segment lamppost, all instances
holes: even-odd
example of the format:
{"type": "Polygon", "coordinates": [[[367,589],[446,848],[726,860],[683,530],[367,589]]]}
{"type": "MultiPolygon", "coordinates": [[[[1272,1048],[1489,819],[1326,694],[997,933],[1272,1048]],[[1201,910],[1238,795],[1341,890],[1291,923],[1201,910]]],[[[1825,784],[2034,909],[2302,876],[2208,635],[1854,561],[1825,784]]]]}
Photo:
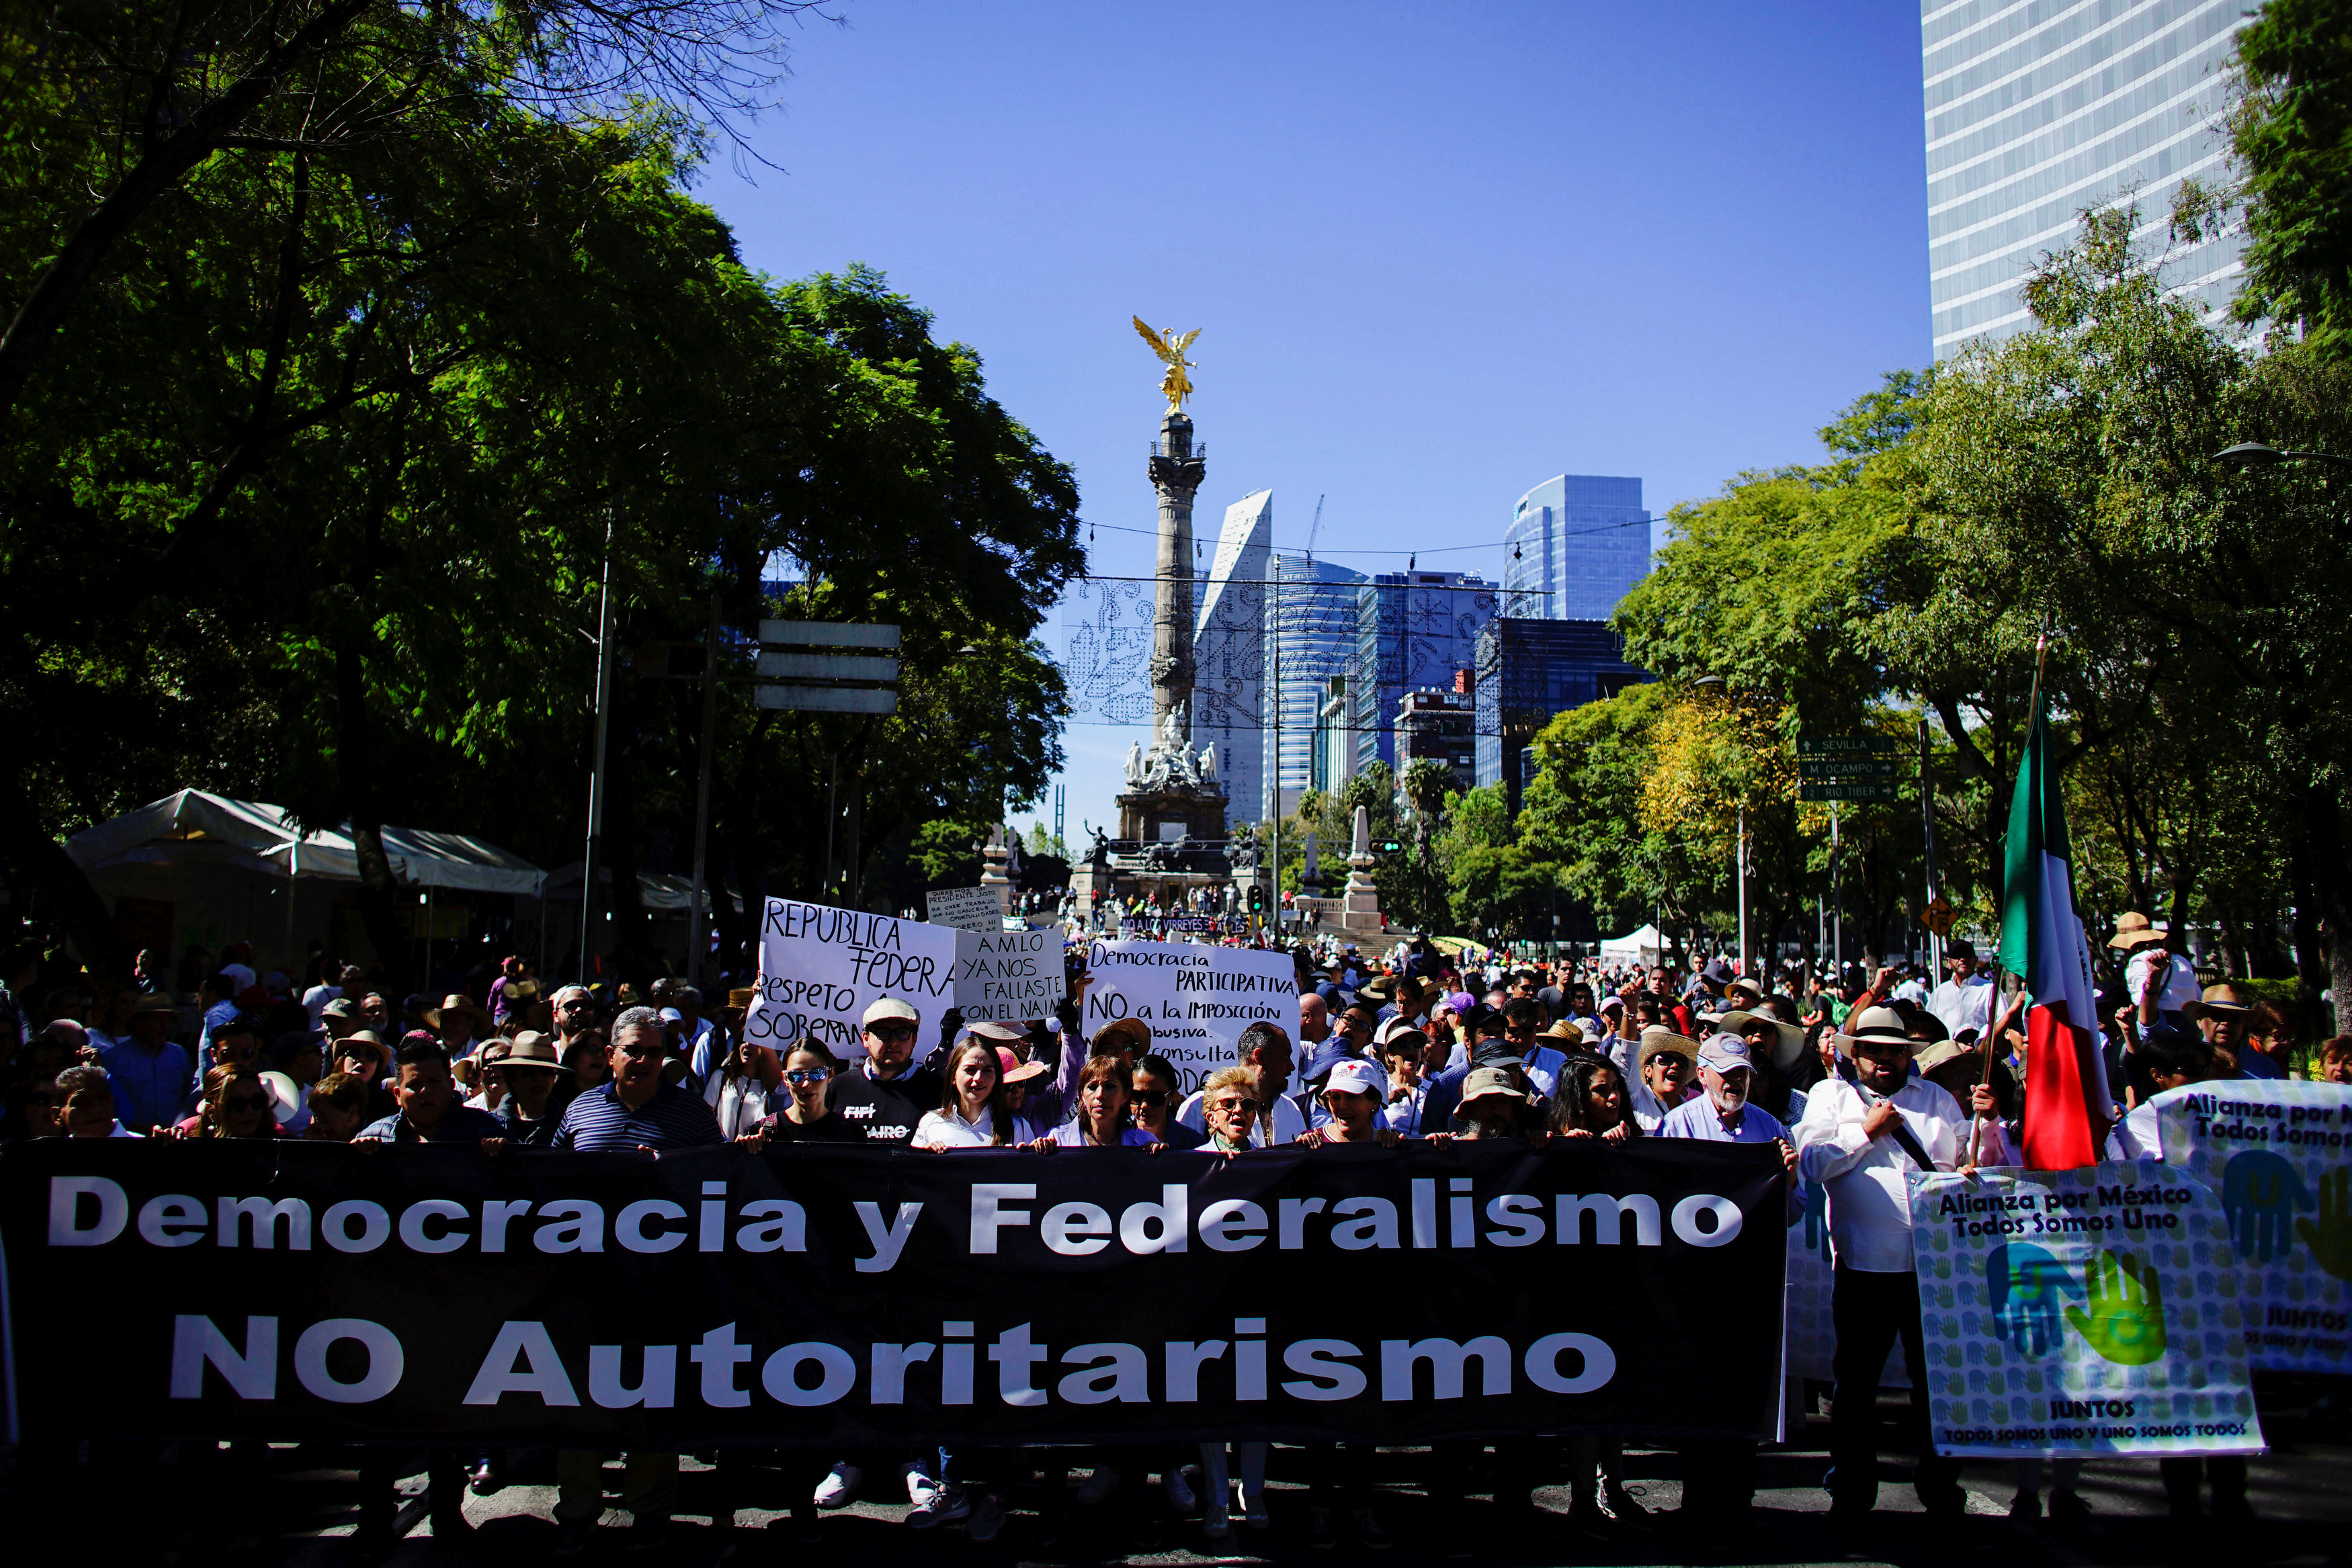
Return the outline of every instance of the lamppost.
{"type": "Polygon", "coordinates": [[[2243,472],[2271,467],[2285,462],[2317,461],[2352,467],[2352,458],[2338,455],[2276,448],[2256,441],[2233,444],[2213,455],[2213,460],[2227,467],[2243,472]]]}

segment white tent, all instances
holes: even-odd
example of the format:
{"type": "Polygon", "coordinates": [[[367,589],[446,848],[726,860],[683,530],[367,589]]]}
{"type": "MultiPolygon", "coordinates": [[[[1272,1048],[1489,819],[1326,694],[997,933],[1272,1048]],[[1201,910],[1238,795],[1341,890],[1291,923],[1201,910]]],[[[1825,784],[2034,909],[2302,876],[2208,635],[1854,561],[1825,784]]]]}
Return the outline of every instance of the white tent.
{"type": "Polygon", "coordinates": [[[1624,936],[1605,939],[1600,944],[1599,957],[1602,965],[1622,964],[1637,964],[1644,967],[1654,967],[1658,961],[1664,946],[1663,935],[1654,925],[1646,924],[1624,936]]]}
{"type": "MultiPolygon", "coordinates": [[[[358,883],[356,847],[348,827],[302,833],[279,807],[188,789],[97,825],[66,841],[67,852],[89,873],[125,865],[196,861],[232,865],[269,874],[358,883]]],[[[385,825],[381,833],[394,876],[409,886],[538,895],[546,874],[531,863],[476,838],[385,825]]]]}
{"type": "MultiPolygon", "coordinates": [[[[280,807],[188,789],[102,822],[67,840],[65,849],[114,906],[118,921],[139,945],[198,943],[215,949],[239,938],[261,942],[283,933],[287,950],[271,957],[291,963],[298,936],[326,934],[335,901],[333,885],[359,883],[355,845],[347,826],[302,833],[280,807]]],[[[382,836],[394,878],[430,899],[435,893],[540,895],[547,874],[535,865],[478,838],[386,825],[382,836]]]]}

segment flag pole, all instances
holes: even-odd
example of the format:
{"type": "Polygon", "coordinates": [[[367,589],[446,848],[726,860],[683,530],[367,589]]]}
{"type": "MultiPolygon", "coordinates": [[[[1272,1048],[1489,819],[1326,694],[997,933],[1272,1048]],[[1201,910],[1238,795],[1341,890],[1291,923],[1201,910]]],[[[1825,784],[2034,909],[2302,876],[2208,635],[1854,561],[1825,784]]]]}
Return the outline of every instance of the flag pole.
{"type": "MultiPolygon", "coordinates": [[[[2025,747],[2030,751],[2033,731],[2040,719],[2040,695],[2043,680],[2049,638],[2046,619],[2043,627],[2037,634],[2035,664],[2029,695],[2029,728],[2025,747]]],[[[1993,1046],[2019,1009],[2014,998],[1980,1042],[1983,1052],[1981,1082],[1989,1086],[1994,1061],[1993,1046]]],[[[1981,1118],[1972,1118],[1969,1161],[1973,1166],[1980,1140],[1981,1118]]],[[[2000,960],[2000,946],[1998,939],[1994,942],[1992,964],[1997,999],[2004,969],[2000,960]]]]}

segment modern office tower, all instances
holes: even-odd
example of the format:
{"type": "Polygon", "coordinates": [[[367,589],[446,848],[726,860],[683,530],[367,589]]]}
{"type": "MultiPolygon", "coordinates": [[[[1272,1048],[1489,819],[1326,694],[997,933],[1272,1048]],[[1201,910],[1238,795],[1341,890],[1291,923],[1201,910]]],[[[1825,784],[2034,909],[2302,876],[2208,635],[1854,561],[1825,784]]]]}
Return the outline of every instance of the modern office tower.
{"type": "Polygon", "coordinates": [[[1348,696],[1348,676],[1333,674],[1326,685],[1324,698],[1318,709],[1308,756],[1308,769],[1306,788],[1328,795],[1351,776],[1354,754],[1351,710],[1348,696]]]}
{"type": "Polygon", "coordinates": [[[1504,612],[1514,618],[1606,621],[1621,599],[1651,568],[1650,513],[1643,509],[1640,477],[1562,475],[1537,486],[1519,499],[1505,538],[1504,612]]]}
{"type": "Polygon", "coordinates": [[[1391,720],[1405,692],[1425,688],[1451,688],[1456,671],[1474,667],[1478,632],[1497,613],[1498,591],[1496,585],[1472,574],[1417,571],[1377,575],[1358,589],[1355,660],[1350,674],[1351,720],[1357,731],[1355,771],[1360,772],[1375,760],[1397,768],[1391,720]]]}
{"type": "MultiPolygon", "coordinates": [[[[1266,813],[1294,811],[1300,793],[1311,785],[1316,730],[1334,677],[1352,677],[1358,643],[1358,599],[1364,574],[1305,556],[1276,553],[1270,558],[1268,679],[1278,695],[1269,708],[1265,736],[1266,813]]],[[[1352,748],[1346,767],[1318,789],[1333,789],[1352,771],[1352,748]]]]}
{"type": "Polygon", "coordinates": [[[1215,746],[1219,778],[1227,798],[1228,822],[1258,821],[1264,792],[1264,742],[1267,587],[1272,524],[1271,490],[1257,492],[1232,505],[1225,513],[1214,556],[1202,587],[1193,643],[1194,677],[1190,721],[1192,747],[1215,746]]]}
{"type": "Polygon", "coordinates": [[[1401,787],[1404,771],[1413,761],[1426,759],[1439,762],[1453,775],[1453,789],[1465,793],[1475,785],[1473,672],[1466,667],[1456,672],[1454,680],[1446,689],[1426,688],[1404,693],[1396,711],[1392,744],[1401,787]]]}
{"type": "Polygon", "coordinates": [[[1509,810],[1518,811],[1528,773],[1527,752],[1536,736],[1558,713],[1600,700],[1651,677],[1624,661],[1621,639],[1606,622],[1507,617],[1488,622],[1478,638],[1475,658],[1475,784],[1505,784],[1509,810]]]}
{"type": "MultiPolygon", "coordinates": [[[[2005,338],[2030,324],[2018,287],[2042,255],[2074,241],[2081,210],[2137,193],[2144,242],[2153,253],[2163,248],[2170,204],[2183,178],[2226,178],[2221,119],[2236,31],[2251,5],[2234,0],[1922,0],[1923,77],[1934,354],[1940,360],[1972,340],[2005,338]]],[[[2164,280],[2212,312],[2225,308],[2236,287],[2242,240],[2234,235],[2186,249],[2165,263],[2164,280]]]]}

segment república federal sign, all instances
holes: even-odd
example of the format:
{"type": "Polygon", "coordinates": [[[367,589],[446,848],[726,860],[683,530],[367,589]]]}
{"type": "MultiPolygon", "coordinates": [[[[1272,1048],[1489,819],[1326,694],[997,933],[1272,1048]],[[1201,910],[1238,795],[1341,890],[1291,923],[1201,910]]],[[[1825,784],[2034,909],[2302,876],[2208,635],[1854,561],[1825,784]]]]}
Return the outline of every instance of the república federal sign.
{"type": "Polygon", "coordinates": [[[1779,1397],[1784,1178],[1771,1149],[1664,1140],[1532,1150],[1477,1144],[1266,1151],[1233,1158],[1131,1149],[941,1153],[835,1146],[728,1147],[639,1157],[446,1147],[47,1140],[0,1151],[0,1216],[15,1346],[104,1345],[103,1355],[17,1355],[8,1390],[29,1435],[455,1438],[617,1447],[1130,1440],[1215,1436],[1398,1441],[1595,1427],[1769,1436],[1779,1397]],[[1705,1343],[1706,1356],[1654,1354],[1656,1345],[1705,1343]]]}

